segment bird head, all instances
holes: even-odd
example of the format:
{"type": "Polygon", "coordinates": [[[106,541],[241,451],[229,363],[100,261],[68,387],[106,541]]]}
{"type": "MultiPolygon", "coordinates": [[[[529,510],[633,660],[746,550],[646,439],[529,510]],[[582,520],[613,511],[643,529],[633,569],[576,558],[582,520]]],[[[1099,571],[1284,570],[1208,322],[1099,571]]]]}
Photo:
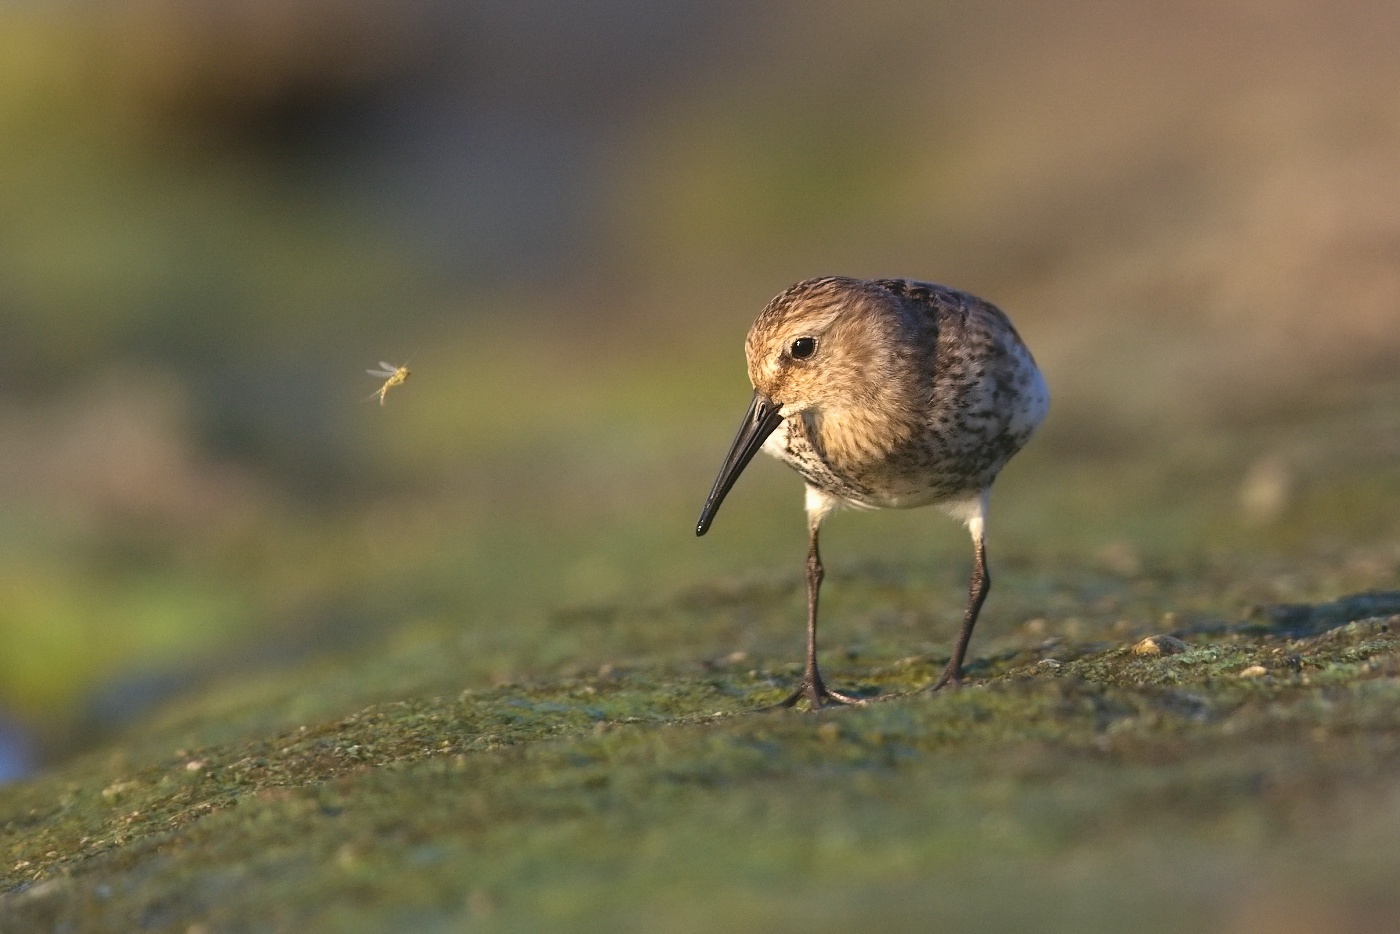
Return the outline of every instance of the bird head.
{"type": "Polygon", "coordinates": [[[880,409],[880,402],[898,389],[897,366],[902,307],[895,297],[875,283],[842,277],[826,277],[797,283],[773,299],[755,321],[746,339],[746,359],[754,396],[697,524],[697,534],[703,535],[733,483],[764,442],[784,419],[799,417],[818,423],[827,418],[880,409]]]}
{"type": "Polygon", "coordinates": [[[891,295],[872,283],[854,279],[826,278],[802,281],[778,296],[766,307],[750,329],[746,342],[748,373],[755,391],[772,400],[785,418],[812,412],[868,407],[877,402],[895,377],[892,365],[897,344],[898,306],[891,295]]]}

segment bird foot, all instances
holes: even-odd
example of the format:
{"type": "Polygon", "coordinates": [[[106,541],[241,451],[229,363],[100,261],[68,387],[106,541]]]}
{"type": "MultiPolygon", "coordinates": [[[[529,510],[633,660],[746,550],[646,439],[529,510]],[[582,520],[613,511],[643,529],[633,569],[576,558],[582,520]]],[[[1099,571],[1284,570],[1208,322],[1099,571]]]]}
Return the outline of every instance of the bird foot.
{"type": "Polygon", "coordinates": [[[962,671],[950,665],[933,684],[923,689],[923,693],[932,694],[946,687],[956,689],[961,687],[963,679],[962,671]]]}
{"type": "Polygon", "coordinates": [[[808,703],[808,709],[814,711],[828,705],[864,706],[867,700],[831,690],[825,686],[819,675],[806,676],[796,689],[780,702],[760,709],[769,710],[792,708],[805,698],[808,703]]]}

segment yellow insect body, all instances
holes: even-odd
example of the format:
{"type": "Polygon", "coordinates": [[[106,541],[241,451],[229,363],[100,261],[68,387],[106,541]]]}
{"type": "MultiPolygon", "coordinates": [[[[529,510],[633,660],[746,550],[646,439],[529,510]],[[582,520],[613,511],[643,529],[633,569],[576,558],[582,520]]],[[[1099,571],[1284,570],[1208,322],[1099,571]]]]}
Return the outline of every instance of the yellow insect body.
{"type": "Polygon", "coordinates": [[[411,374],[408,366],[396,366],[390,363],[381,361],[379,370],[371,369],[366,371],[369,375],[385,379],[383,385],[373,394],[369,398],[378,397],[382,407],[385,403],[385,397],[390,389],[404,384],[411,374]]]}

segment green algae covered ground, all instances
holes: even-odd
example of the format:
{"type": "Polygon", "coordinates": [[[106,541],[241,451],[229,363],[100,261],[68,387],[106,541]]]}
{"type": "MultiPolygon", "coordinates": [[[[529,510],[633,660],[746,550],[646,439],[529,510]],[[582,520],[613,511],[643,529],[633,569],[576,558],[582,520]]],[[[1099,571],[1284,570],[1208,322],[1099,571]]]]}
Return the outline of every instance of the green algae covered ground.
{"type": "MultiPolygon", "coordinates": [[[[571,662],[514,682],[474,680],[471,654],[454,641],[424,637],[342,664],[293,672],[188,700],[109,748],[0,793],[0,931],[850,930],[1385,930],[1400,905],[1400,593],[1377,590],[1329,601],[1259,604],[1231,616],[1201,609],[1231,602],[1242,581],[1278,588],[1276,565],[1223,560],[1187,573],[1118,560],[1116,570],[1065,567],[1055,576],[1009,566],[998,578],[997,623],[978,635],[968,687],[934,696],[911,693],[936,673],[955,622],[920,611],[931,586],[915,568],[872,563],[832,574],[833,611],[852,614],[826,643],[829,680],[874,699],[862,709],[758,712],[795,678],[802,598],[794,578],[760,578],[557,616],[552,623],[600,635],[571,662]],[[1146,635],[1176,635],[1185,650],[1145,656],[1130,649],[1146,635]],[[659,627],[683,634],[669,653],[649,634],[659,627]],[[633,656],[615,653],[633,633],[633,656]]],[[[1393,579],[1400,556],[1383,548],[1329,556],[1355,579],[1393,579]]],[[[1295,574],[1288,585],[1305,594],[1323,584],[1295,574]]]]}

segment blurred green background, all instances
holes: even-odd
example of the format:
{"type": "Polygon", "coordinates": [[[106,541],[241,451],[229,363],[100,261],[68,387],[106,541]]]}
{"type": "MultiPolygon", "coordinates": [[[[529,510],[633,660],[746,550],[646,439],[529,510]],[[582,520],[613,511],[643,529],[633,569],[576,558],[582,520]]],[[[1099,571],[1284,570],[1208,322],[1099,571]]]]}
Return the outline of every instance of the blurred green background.
{"type": "MultiPolygon", "coordinates": [[[[752,468],[703,543],[693,520],[747,398],[741,337],[770,295],[809,274],[909,275],[972,290],[1008,310],[1046,371],[1055,397],[1051,421],[1000,484],[991,535],[992,560],[1124,562],[1235,551],[1336,557],[1336,586],[1393,581],[1400,566],[1400,172],[1400,8],[1392,3],[883,3],[342,0],[117,1],[34,3],[0,6],[0,638],[0,705],[10,774],[103,741],[141,713],[206,683],[417,638],[453,638],[499,679],[568,662],[580,638],[549,611],[683,588],[722,575],[798,574],[803,547],[799,481],[775,463],[752,468]],[[415,376],[380,409],[364,370],[382,359],[411,363],[415,376]],[[1354,544],[1370,545],[1365,568],[1346,564],[1354,544]]],[[[930,567],[956,611],[968,560],[964,533],[930,512],[837,520],[825,548],[834,567],[882,561],[930,567]]]]}

